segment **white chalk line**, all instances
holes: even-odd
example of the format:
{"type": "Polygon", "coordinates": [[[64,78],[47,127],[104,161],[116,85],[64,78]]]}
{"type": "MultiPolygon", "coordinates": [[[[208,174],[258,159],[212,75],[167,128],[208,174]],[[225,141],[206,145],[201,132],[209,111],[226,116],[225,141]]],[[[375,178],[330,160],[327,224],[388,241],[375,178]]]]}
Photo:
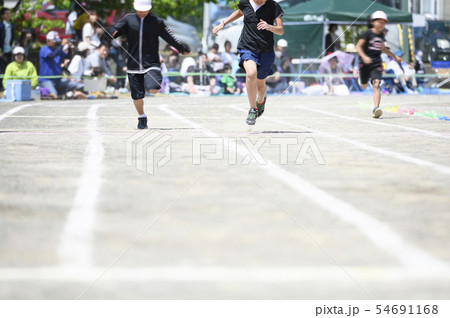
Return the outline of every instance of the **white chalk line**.
{"type": "MultiPolygon", "coordinates": [[[[296,175],[267,160],[267,164],[258,166],[267,173],[272,176],[283,182],[302,195],[314,202],[319,206],[347,224],[351,224],[357,228],[361,234],[367,238],[374,244],[404,265],[408,267],[416,267],[441,268],[449,269],[447,264],[424,251],[415,247],[407,242],[400,236],[378,220],[357,209],[350,204],[333,196],[296,175]]],[[[167,105],[162,105],[158,108],[171,116],[183,122],[203,131],[204,134],[210,137],[220,137],[217,134],[167,108],[167,105]]],[[[248,154],[248,150],[241,145],[237,145],[237,150],[243,155],[248,154]]]]}
{"type": "Polygon", "coordinates": [[[4,120],[5,118],[12,117],[12,115],[24,109],[30,107],[43,105],[39,103],[34,103],[32,104],[27,104],[21,105],[9,110],[5,113],[1,115],[0,116],[0,121],[4,120]]]}
{"type": "MultiPolygon", "coordinates": [[[[416,165],[430,168],[444,174],[450,175],[450,167],[435,163],[408,155],[388,150],[383,149],[373,146],[357,141],[352,140],[345,137],[339,136],[333,134],[320,131],[307,127],[305,127],[282,120],[278,119],[264,118],[264,120],[271,122],[280,124],[284,127],[288,126],[289,127],[311,131],[312,133],[331,139],[341,142],[351,144],[359,148],[363,149],[382,155],[416,165]]],[[[230,106],[228,107],[242,112],[246,111],[236,106],[230,106]]]]}
{"type": "Polygon", "coordinates": [[[83,165],[82,173],[78,182],[78,189],[69,214],[65,224],[61,241],[58,250],[59,257],[61,265],[66,267],[89,268],[92,266],[92,250],[93,230],[95,222],[95,210],[100,190],[101,184],[102,165],[104,153],[102,136],[97,130],[97,111],[101,105],[95,104],[90,107],[88,114],[87,130],[91,138],[86,148],[83,165]]]}
{"type": "MultiPolygon", "coordinates": [[[[193,267],[178,267],[168,266],[166,267],[140,267],[120,268],[116,267],[109,269],[107,275],[102,276],[102,282],[129,282],[140,283],[156,281],[167,282],[226,282],[286,283],[299,282],[324,283],[335,282],[348,283],[348,277],[337,267],[327,266],[323,267],[317,266],[293,267],[246,267],[242,268],[224,267],[205,267],[201,266],[193,267]]],[[[18,268],[9,267],[0,269],[0,283],[27,281],[35,281],[71,283],[85,283],[93,281],[99,273],[104,271],[104,267],[93,267],[88,270],[73,269],[60,267],[50,267],[18,268]]],[[[350,266],[345,268],[360,281],[391,282],[401,281],[414,284],[418,280],[424,281],[437,280],[444,282],[450,280],[450,271],[432,271],[424,269],[406,269],[402,267],[366,267],[350,266]]]]}
{"type": "Polygon", "coordinates": [[[450,139],[450,136],[446,133],[441,133],[433,131],[417,128],[410,127],[401,125],[382,122],[382,119],[374,120],[369,120],[343,115],[338,114],[327,111],[319,110],[312,107],[298,106],[294,106],[296,108],[325,115],[347,120],[360,122],[368,124],[375,125],[398,128],[407,130],[421,133],[421,134],[439,138],[450,139]]]}

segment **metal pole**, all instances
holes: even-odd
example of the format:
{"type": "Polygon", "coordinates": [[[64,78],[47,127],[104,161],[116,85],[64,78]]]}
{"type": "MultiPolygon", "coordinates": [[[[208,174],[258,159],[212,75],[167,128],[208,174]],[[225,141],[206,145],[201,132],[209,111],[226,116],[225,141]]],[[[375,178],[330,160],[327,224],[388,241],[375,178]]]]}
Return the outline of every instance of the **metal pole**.
{"type": "MultiPolygon", "coordinates": [[[[410,44],[411,38],[410,40],[408,29],[409,25],[407,24],[401,24],[402,29],[403,41],[402,46],[402,50],[405,54],[404,59],[407,63],[411,58],[411,54],[414,52],[410,52],[410,44]]],[[[402,11],[407,12],[409,12],[409,0],[402,0],[402,11]]]]}

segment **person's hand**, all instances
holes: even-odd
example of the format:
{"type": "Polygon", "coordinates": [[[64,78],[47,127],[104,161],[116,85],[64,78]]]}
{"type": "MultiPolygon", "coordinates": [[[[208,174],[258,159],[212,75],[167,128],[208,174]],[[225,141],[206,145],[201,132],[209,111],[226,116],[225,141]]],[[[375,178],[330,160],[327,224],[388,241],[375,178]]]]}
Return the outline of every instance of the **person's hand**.
{"type": "Polygon", "coordinates": [[[218,36],[218,32],[223,29],[224,25],[224,24],[223,20],[221,23],[213,28],[213,34],[216,36],[218,36]]]}
{"type": "Polygon", "coordinates": [[[257,29],[260,30],[270,30],[272,26],[268,24],[268,23],[261,19],[260,20],[260,21],[257,26],[257,29]]]}
{"type": "Polygon", "coordinates": [[[372,63],[372,59],[370,57],[366,56],[364,56],[363,58],[362,56],[363,63],[366,64],[370,64],[372,63]]]}
{"type": "Polygon", "coordinates": [[[395,61],[399,64],[403,62],[403,59],[401,57],[395,56],[395,61]]]}

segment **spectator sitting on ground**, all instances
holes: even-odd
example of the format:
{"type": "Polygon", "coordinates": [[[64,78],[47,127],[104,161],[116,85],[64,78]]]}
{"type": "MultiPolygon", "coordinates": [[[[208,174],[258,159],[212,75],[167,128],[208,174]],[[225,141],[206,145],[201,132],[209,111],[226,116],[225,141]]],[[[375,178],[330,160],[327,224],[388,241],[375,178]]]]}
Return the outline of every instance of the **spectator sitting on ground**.
{"type": "Polygon", "coordinates": [[[327,94],[330,95],[344,96],[349,95],[349,90],[344,81],[342,77],[336,75],[344,73],[343,72],[341,67],[338,63],[338,59],[334,56],[328,60],[329,63],[324,70],[324,74],[329,74],[334,76],[329,76],[325,77],[325,82],[328,87],[328,91],[327,94]]]}
{"type": "Polygon", "coordinates": [[[224,44],[225,51],[221,54],[221,59],[224,64],[234,65],[233,64],[233,63],[236,59],[237,61],[237,56],[233,53],[231,51],[232,45],[230,41],[226,41],[224,44]]]}
{"type": "Polygon", "coordinates": [[[287,78],[281,76],[282,70],[281,66],[278,66],[274,64],[272,64],[273,75],[269,77],[266,79],[266,83],[268,88],[268,93],[272,93],[274,94],[279,93],[283,93],[289,86],[288,81],[287,83],[287,78]]]}
{"type": "Polygon", "coordinates": [[[223,71],[224,64],[222,61],[221,57],[218,53],[219,45],[216,43],[214,43],[210,51],[207,55],[210,62],[211,62],[214,72],[220,72],[222,69],[223,71]]]}
{"type": "Polygon", "coordinates": [[[224,67],[223,72],[227,74],[227,75],[222,76],[221,80],[222,88],[222,93],[225,94],[240,94],[240,89],[236,87],[236,78],[233,76],[231,74],[232,67],[230,65],[226,64],[224,67]]]}
{"type": "Polygon", "coordinates": [[[349,54],[353,55],[353,60],[352,62],[347,69],[343,69],[344,73],[352,74],[353,76],[354,77],[344,79],[347,85],[347,86],[350,90],[351,91],[361,91],[361,88],[358,83],[359,73],[359,61],[355,45],[351,43],[350,43],[346,45],[346,47],[345,52],[349,54]]]}
{"type": "Polygon", "coordinates": [[[68,70],[72,76],[71,80],[78,84],[77,88],[74,93],[74,97],[79,98],[88,98],[88,94],[83,91],[83,86],[84,88],[82,77],[88,75],[89,71],[87,67],[87,63],[86,59],[90,51],[90,46],[85,42],[79,42],[77,49],[77,54],[73,58],[68,66],[68,70]]]}
{"type": "Polygon", "coordinates": [[[59,35],[56,31],[50,31],[47,35],[47,45],[41,48],[39,56],[40,56],[39,85],[41,88],[45,88],[49,90],[50,94],[61,97],[68,91],[74,90],[77,86],[77,84],[65,78],[57,77],[59,78],[43,78],[41,77],[56,76],[62,76],[62,68],[61,66],[68,57],[69,43],[67,39],[60,40],[59,35]]]}
{"type": "MultiPolygon", "coordinates": [[[[179,62],[179,58],[178,54],[173,54],[168,57],[167,67],[167,71],[170,72],[179,72],[180,70],[178,66],[179,62]]],[[[170,89],[171,92],[176,91],[181,91],[181,84],[182,80],[181,76],[172,76],[168,76],[168,77],[170,89]]]]}
{"type": "Polygon", "coordinates": [[[12,51],[13,60],[6,68],[4,77],[3,82],[4,87],[6,87],[6,81],[10,79],[14,80],[18,79],[31,80],[31,85],[34,89],[38,84],[38,75],[36,69],[33,64],[29,61],[25,60],[25,51],[23,47],[17,46],[12,51]]]}
{"type": "Polygon", "coordinates": [[[206,53],[200,53],[198,60],[198,64],[195,66],[193,65],[188,67],[187,72],[190,73],[202,73],[202,75],[187,75],[187,82],[186,86],[184,90],[191,94],[207,94],[205,95],[217,94],[221,89],[216,87],[216,79],[213,75],[213,71],[212,67],[208,64],[208,58],[206,53]]]}
{"type": "MultiPolygon", "coordinates": [[[[398,63],[389,56],[389,61],[386,67],[386,74],[395,74],[396,78],[393,79],[394,85],[398,92],[404,93],[404,92],[412,94],[413,90],[417,87],[417,83],[415,79],[415,72],[413,67],[409,66],[406,62],[398,63]]],[[[404,54],[402,51],[398,50],[393,53],[401,58],[404,54]]],[[[391,84],[393,82],[388,80],[391,84]]]]}
{"type": "Polygon", "coordinates": [[[116,83],[117,79],[113,75],[106,59],[108,55],[109,50],[107,46],[102,43],[99,47],[90,54],[88,56],[86,60],[87,64],[88,73],[92,76],[105,76],[109,81],[112,87],[116,83]]]}

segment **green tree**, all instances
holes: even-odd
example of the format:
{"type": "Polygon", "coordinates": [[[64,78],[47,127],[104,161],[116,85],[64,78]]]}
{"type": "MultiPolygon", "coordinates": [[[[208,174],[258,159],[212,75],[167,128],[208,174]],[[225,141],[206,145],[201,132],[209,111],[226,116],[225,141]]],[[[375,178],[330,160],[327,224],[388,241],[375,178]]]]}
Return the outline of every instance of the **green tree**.
{"type": "MultiPolygon", "coordinates": [[[[202,24],[203,6],[205,2],[215,3],[219,0],[152,0],[153,7],[151,11],[160,17],[164,18],[170,15],[174,18],[191,24],[200,29],[202,24]]],[[[41,10],[43,5],[49,0],[39,0],[35,1],[27,0],[18,0],[14,8],[11,8],[13,21],[18,33],[24,28],[33,28],[40,27],[40,32],[45,33],[54,28],[63,28],[64,24],[62,21],[48,20],[36,16],[36,11],[41,10]]],[[[96,10],[100,17],[104,18],[109,15],[115,10],[118,16],[133,10],[133,0],[111,0],[107,1],[93,0],[85,0],[89,8],[96,10]]],[[[78,1],[80,4],[82,0],[73,1],[67,0],[52,0],[51,2],[58,8],[72,10],[78,1]]],[[[227,0],[227,3],[233,7],[238,0],[227,0]]],[[[4,0],[0,0],[0,7],[4,5],[4,0]]]]}
{"type": "MultiPolygon", "coordinates": [[[[53,28],[64,28],[65,24],[59,20],[48,20],[42,17],[36,17],[36,11],[41,10],[43,5],[49,1],[43,0],[38,0],[32,3],[30,0],[19,0],[16,4],[14,8],[11,8],[12,16],[12,21],[14,24],[17,36],[19,36],[22,29],[27,28],[35,28],[39,27],[41,33],[46,33],[53,28]]],[[[69,8],[71,0],[56,0],[52,3],[59,8],[64,9],[69,8]]]]}

